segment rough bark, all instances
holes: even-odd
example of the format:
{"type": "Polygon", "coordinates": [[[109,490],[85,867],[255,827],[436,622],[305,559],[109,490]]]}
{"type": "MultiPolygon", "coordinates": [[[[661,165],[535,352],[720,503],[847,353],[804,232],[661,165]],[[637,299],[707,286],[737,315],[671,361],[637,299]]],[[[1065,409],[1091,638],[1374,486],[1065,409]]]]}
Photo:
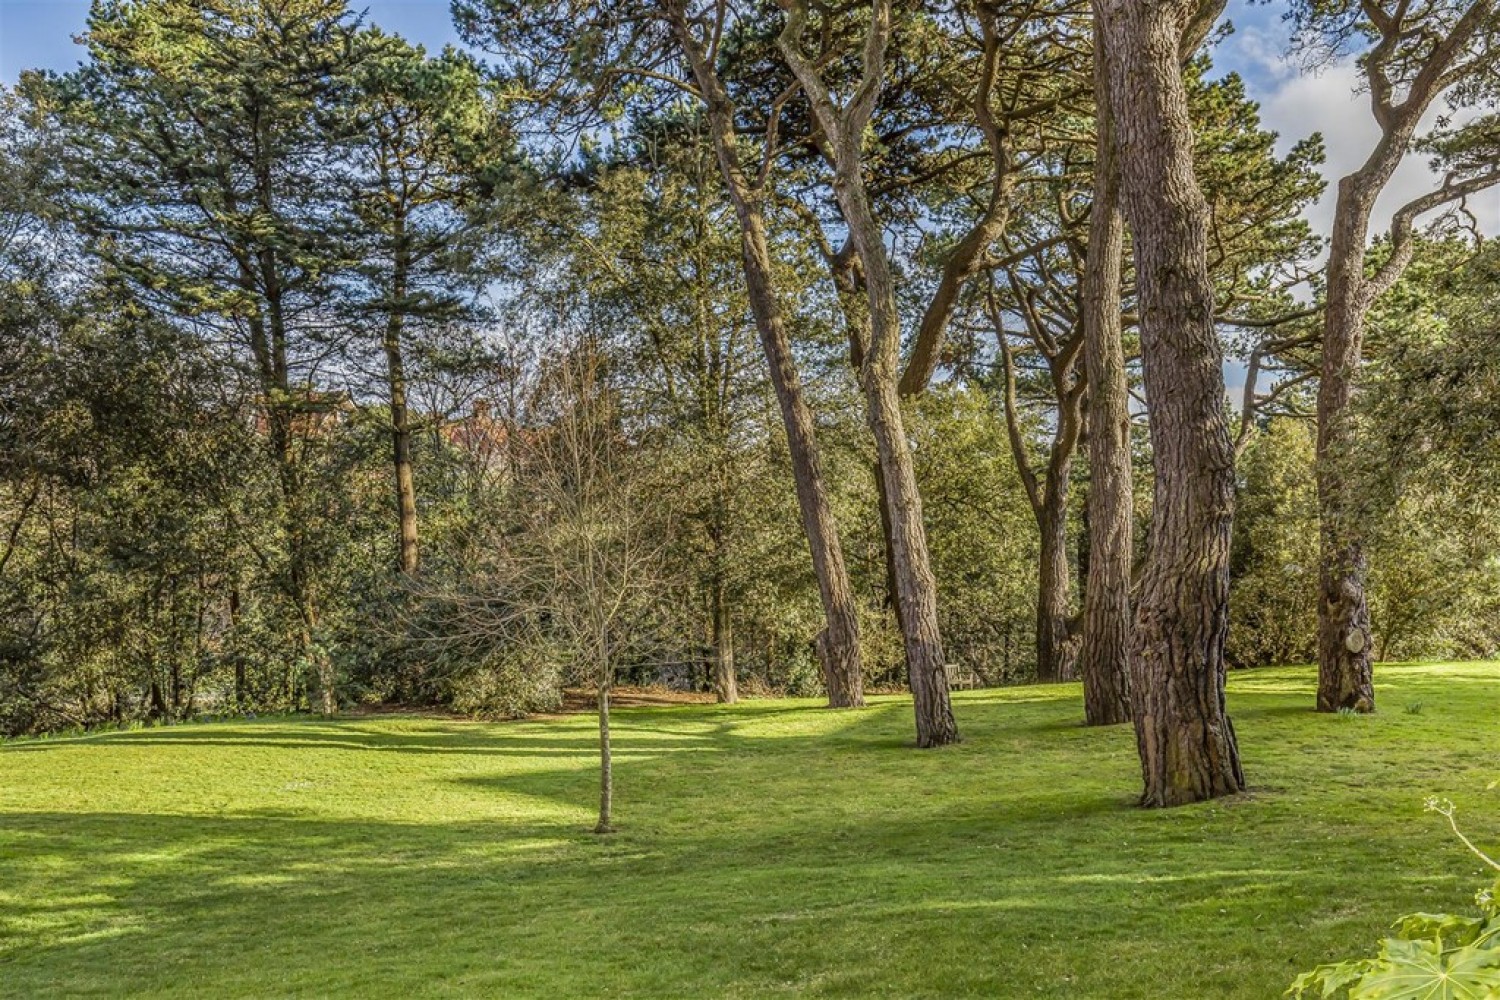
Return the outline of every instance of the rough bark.
{"type": "Polygon", "coordinates": [[[1067,500],[1068,486],[1066,477],[1058,479],[1049,476],[1047,496],[1038,516],[1040,539],[1038,597],[1036,613],[1038,680],[1045,683],[1069,679],[1070,600],[1071,578],[1066,546],[1067,538],[1067,500]]]}
{"type": "Polygon", "coordinates": [[[1199,6],[1191,1],[1142,5],[1124,0],[1095,0],[1109,76],[1109,97],[1121,163],[1121,205],[1133,232],[1140,298],[1142,351],[1155,466],[1155,501],[1148,556],[1136,610],[1131,662],[1132,708],[1144,782],[1143,806],[1172,806],[1242,791],[1245,784],[1233,728],[1225,709],[1223,648],[1228,624],[1228,571],[1234,488],[1232,443],[1225,420],[1221,352],[1213,321],[1214,294],[1207,267],[1207,206],[1194,175],[1191,130],[1179,56],[1185,33],[1199,6]]]}
{"type": "MultiPolygon", "coordinates": [[[[1084,353],[1088,400],[1090,486],[1087,500],[1088,562],[1078,666],[1083,684],[1086,725],[1112,725],[1129,721],[1130,574],[1133,555],[1133,473],[1131,456],[1129,398],[1122,337],[1121,300],[1124,227],[1119,208],[1118,169],[1104,62],[1095,58],[1097,141],[1089,236],[1083,280],[1084,353]]],[[[1103,49],[1096,23],[1095,52],[1103,49]]]]}
{"type": "Polygon", "coordinates": [[[1383,179],[1356,174],[1340,182],[1328,271],[1328,298],[1325,310],[1322,370],[1317,401],[1317,486],[1320,527],[1320,561],[1318,619],[1319,677],[1316,708],[1323,713],[1346,709],[1367,713],[1374,710],[1371,626],[1364,585],[1366,568],[1355,508],[1350,499],[1342,462],[1353,440],[1346,422],[1361,354],[1365,303],[1364,253],[1368,238],[1369,216],[1383,179]]]}
{"type": "Polygon", "coordinates": [[[832,151],[835,195],[861,265],[869,307],[870,344],[861,364],[860,379],[865,399],[867,423],[874,439],[891,523],[891,554],[910,685],[913,695],[918,747],[933,747],[959,741],[950,701],[937,613],[936,583],[931,570],[920,497],[898,396],[900,331],[893,275],[887,249],[862,174],[860,144],[881,85],[885,47],[890,35],[890,3],[876,2],[865,41],[863,78],[848,106],[836,108],[817,70],[798,48],[807,13],[802,4],[791,4],[778,46],[811,105],[812,112],[832,151]]]}
{"type": "Polygon", "coordinates": [[[805,400],[776,288],[763,211],[762,194],[741,165],[730,99],[678,4],[669,7],[673,30],[686,55],[706,108],[715,152],[740,228],[743,265],[751,310],[768,364],[786,432],[801,517],[818,583],[825,624],[814,643],[823,673],[830,708],[864,707],[862,666],[856,605],[828,495],[811,411],[805,400]]]}
{"type": "Polygon", "coordinates": [[[1471,4],[1443,35],[1432,24],[1413,23],[1423,16],[1402,3],[1390,12],[1373,3],[1363,7],[1374,31],[1374,43],[1362,60],[1373,116],[1382,133],[1363,164],[1339,182],[1329,259],[1317,417],[1318,498],[1320,525],[1319,675],[1317,710],[1374,711],[1371,626],[1365,592],[1366,568],[1359,511],[1344,463],[1356,447],[1348,410],[1356,388],[1366,316],[1375,299],[1398,278],[1411,258],[1411,227],[1416,215],[1500,183],[1500,171],[1486,171],[1417,198],[1394,214],[1390,257],[1373,276],[1366,276],[1365,261],[1372,212],[1378,197],[1408,151],[1422,119],[1439,95],[1484,61],[1467,53],[1472,38],[1495,10],[1494,0],[1471,4]],[[1399,102],[1392,66],[1405,63],[1403,46],[1430,45],[1420,63],[1407,69],[1411,77],[1399,102]]]}

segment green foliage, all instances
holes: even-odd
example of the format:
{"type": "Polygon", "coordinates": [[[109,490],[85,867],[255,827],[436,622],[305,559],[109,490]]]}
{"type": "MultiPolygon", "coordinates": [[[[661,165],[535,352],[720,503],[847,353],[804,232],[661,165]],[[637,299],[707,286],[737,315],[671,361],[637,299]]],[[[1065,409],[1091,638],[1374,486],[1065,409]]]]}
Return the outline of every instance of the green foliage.
{"type": "Polygon", "coordinates": [[[930,538],[934,572],[939,582],[939,611],[948,659],[992,684],[1013,683],[1035,676],[1034,622],[1037,538],[1032,514],[1007,444],[1004,420],[993,400],[979,390],[954,386],[936,387],[917,401],[909,426],[930,538]]]}
{"type": "Polygon", "coordinates": [[[1235,666],[1261,666],[1309,661],[1315,657],[1317,628],[1316,593],[1319,556],[1312,428],[1304,421],[1278,417],[1254,437],[1241,458],[1231,560],[1231,626],[1225,653],[1235,666]]]}
{"type": "Polygon", "coordinates": [[[570,665],[561,651],[549,649],[538,643],[512,645],[446,679],[444,699],[454,710],[482,719],[515,719],[534,713],[553,711],[561,705],[563,681],[570,665]]]}
{"type": "MultiPolygon", "coordinates": [[[[1384,940],[1376,957],[1325,964],[1296,978],[1286,994],[1295,998],[1346,998],[1350,1000],[1492,1000],[1500,995],[1500,878],[1493,887],[1478,893],[1479,916],[1421,913],[1406,915],[1394,923],[1395,935],[1384,940]]],[[[1486,864],[1500,872],[1500,866],[1473,846],[1456,827],[1452,802],[1432,799],[1427,808],[1444,816],[1460,839],[1486,864]]]]}

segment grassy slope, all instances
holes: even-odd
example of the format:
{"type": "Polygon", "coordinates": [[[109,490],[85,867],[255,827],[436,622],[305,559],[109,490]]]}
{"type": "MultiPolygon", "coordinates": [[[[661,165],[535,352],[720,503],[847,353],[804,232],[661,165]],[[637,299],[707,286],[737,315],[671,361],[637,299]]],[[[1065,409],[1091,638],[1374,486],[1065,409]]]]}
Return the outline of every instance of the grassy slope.
{"type": "Polygon", "coordinates": [[[957,696],[964,745],[937,751],[912,750],[908,704],[887,698],[863,713],[828,713],[807,702],[761,702],[730,708],[643,709],[619,713],[616,773],[621,834],[602,840],[587,834],[595,792],[592,717],[502,726],[405,718],[217,724],[15,744],[0,749],[0,994],[342,995],[763,996],[772,994],[1141,998],[1274,997],[1298,969],[1366,947],[1398,913],[1465,907],[1480,880],[1473,864],[1420,807],[1429,792],[1458,800],[1475,832],[1496,840],[1500,815],[1482,791],[1500,772],[1500,665],[1385,667],[1379,674],[1383,713],[1370,719],[1314,716],[1307,669],[1234,676],[1229,697],[1254,793],[1238,800],[1155,813],[1131,807],[1138,780],[1130,731],[1081,729],[1076,686],[976,692],[957,696]]]}

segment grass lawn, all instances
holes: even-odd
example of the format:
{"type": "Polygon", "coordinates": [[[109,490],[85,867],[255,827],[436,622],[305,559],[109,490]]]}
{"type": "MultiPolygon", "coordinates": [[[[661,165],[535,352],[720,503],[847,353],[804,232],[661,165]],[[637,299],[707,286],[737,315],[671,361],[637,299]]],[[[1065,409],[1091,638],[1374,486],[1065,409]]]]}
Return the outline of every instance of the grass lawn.
{"type": "Polygon", "coordinates": [[[1252,793],[1234,800],[1153,813],[1133,808],[1139,777],[1130,729],[1084,730],[1076,685],[958,694],[962,746],[916,751],[907,701],[883,697],[865,712],[830,713],[805,700],[619,711],[616,719],[617,835],[591,836],[596,789],[593,717],[494,726],[411,717],[225,722],[0,746],[0,996],[82,995],[623,996],[688,997],[818,995],[1163,998],[1276,997],[1298,970],[1369,948],[1392,918],[1413,910],[1469,909],[1480,868],[1421,805],[1429,793],[1452,797],[1478,840],[1500,841],[1500,797],[1484,788],[1500,774],[1500,664],[1381,667],[1376,678],[1382,713],[1365,718],[1314,715],[1308,668],[1233,675],[1229,695],[1252,793]]]}

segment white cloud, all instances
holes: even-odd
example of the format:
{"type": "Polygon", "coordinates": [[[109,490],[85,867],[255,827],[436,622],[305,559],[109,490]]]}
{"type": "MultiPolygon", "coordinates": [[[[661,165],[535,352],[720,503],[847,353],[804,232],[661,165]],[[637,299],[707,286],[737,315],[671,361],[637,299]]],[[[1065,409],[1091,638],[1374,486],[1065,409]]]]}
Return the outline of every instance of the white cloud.
{"type": "MultiPolygon", "coordinates": [[[[1278,148],[1284,153],[1293,143],[1317,131],[1323,135],[1327,159],[1323,172],[1329,184],[1324,196],[1304,213],[1316,231],[1328,235],[1332,221],[1338,179],[1360,167],[1380,136],[1371,112],[1368,94],[1361,90],[1360,74],[1352,61],[1343,61],[1315,72],[1304,68],[1267,34],[1248,30],[1232,37],[1228,43],[1241,48],[1237,54],[1246,64],[1247,89],[1261,102],[1263,126],[1279,133],[1278,148]]],[[[1397,207],[1441,185],[1442,177],[1430,169],[1424,157],[1408,154],[1382,193],[1375,210],[1373,222],[1376,233],[1387,226],[1397,207]]],[[[1469,202],[1469,208],[1487,234],[1500,234],[1500,191],[1492,190],[1469,202]]],[[[1424,121],[1424,127],[1430,127],[1446,108],[1433,108],[1424,121]]],[[[1457,115],[1456,122],[1473,116],[1457,115]]]]}

